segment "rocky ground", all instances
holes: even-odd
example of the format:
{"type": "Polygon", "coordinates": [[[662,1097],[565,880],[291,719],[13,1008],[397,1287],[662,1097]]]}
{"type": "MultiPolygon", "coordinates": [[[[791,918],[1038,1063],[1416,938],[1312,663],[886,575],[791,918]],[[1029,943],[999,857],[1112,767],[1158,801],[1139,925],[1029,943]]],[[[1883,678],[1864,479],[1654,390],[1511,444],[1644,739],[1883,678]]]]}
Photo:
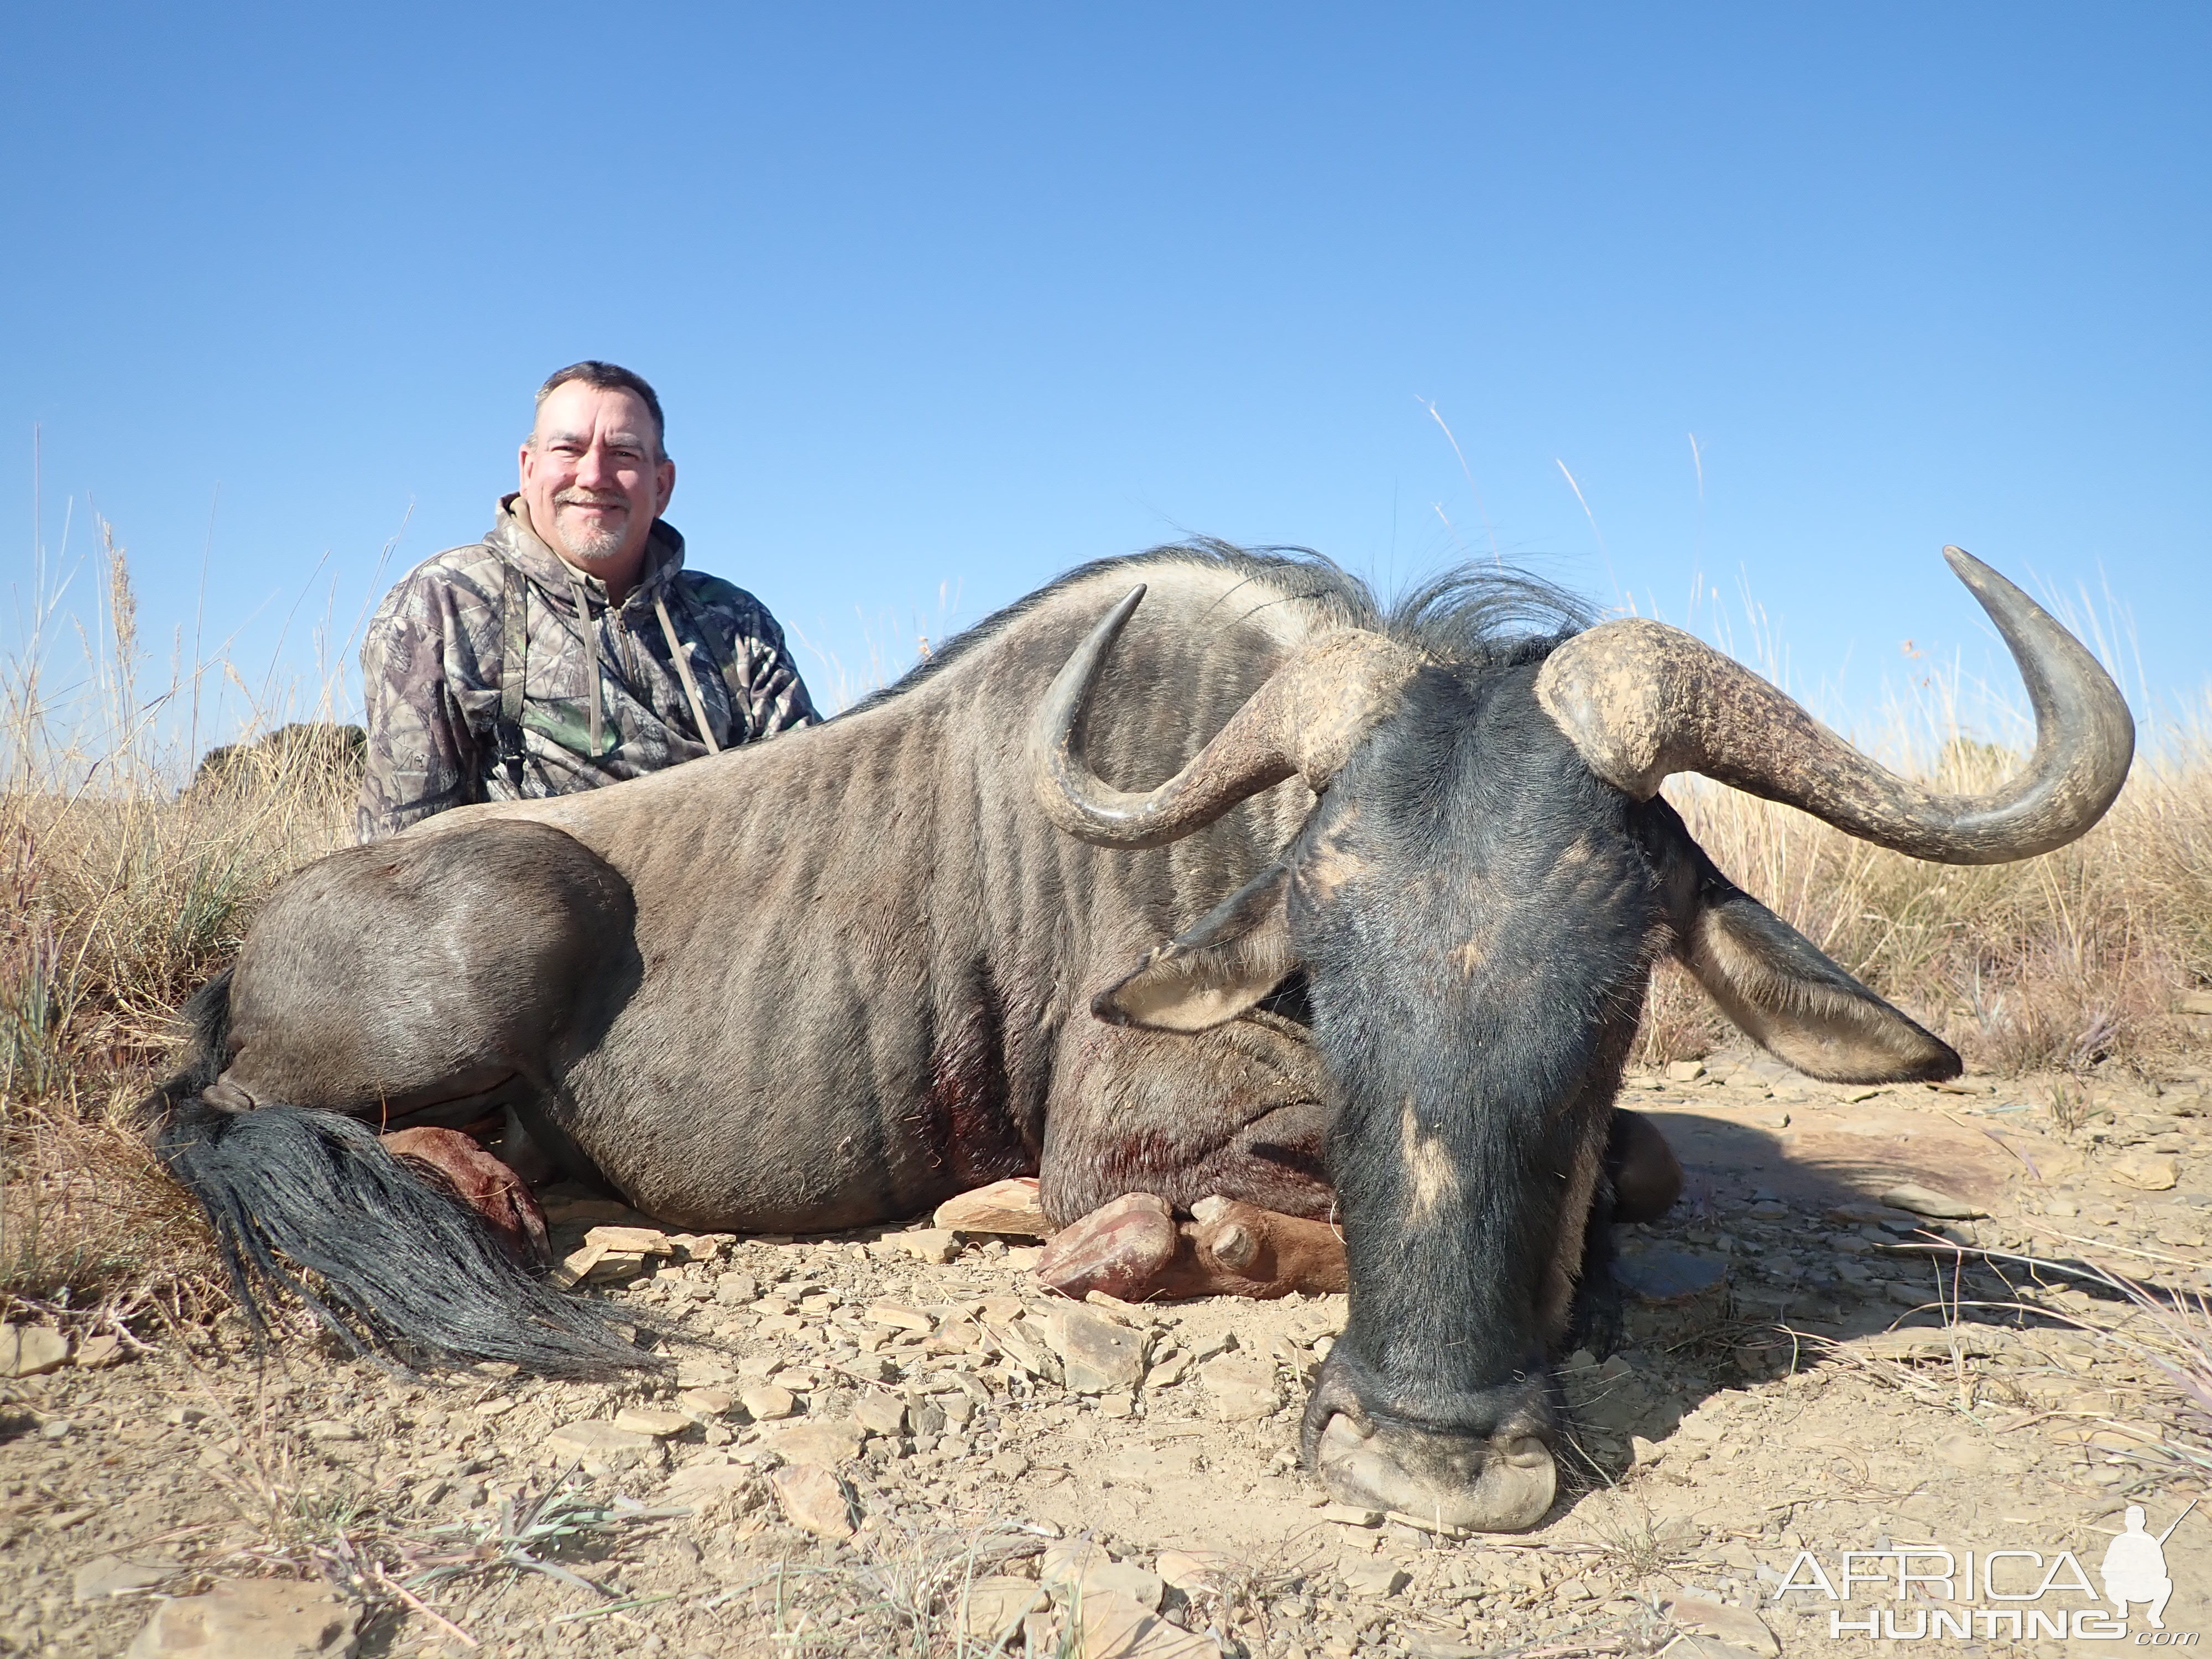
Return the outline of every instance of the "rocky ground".
{"type": "MultiPolygon", "coordinates": [[[[2046,1081],[1855,1091],[1806,1084],[1769,1061],[1633,1079],[1627,1102],[1657,1114],[1691,1172],[1690,1193],[1662,1226],[1623,1230],[1623,1273],[1639,1291],[1619,1354],[1570,1360],[1574,1480],[1544,1528],[1517,1538],[1443,1536],[1415,1518],[1337,1510],[1297,1468],[1293,1442],[1305,1383],[1345,1316],[1342,1297],[1134,1308],[1049,1302],[1028,1277],[1033,1249],[927,1228],[815,1242],[667,1235],[615,1206],[571,1196],[550,1206],[572,1267],[672,1336],[675,1376],[607,1388],[476,1373],[432,1381],[392,1375],[300,1340],[258,1364],[239,1333],[13,1327],[1,1355],[0,1413],[0,1654],[1038,1655],[1198,1659],[1206,1656],[1530,1655],[1843,1653],[1934,1625],[1936,1649],[2065,1650],[2047,1624],[2011,1629],[2008,1607],[2069,1616],[2065,1550],[2092,1583],[2130,1502],[2159,1534],[2202,1489],[2199,1438],[2158,1358],[2186,1362],[2205,1321],[2157,1322],[2108,1291],[1940,1245],[2103,1262],[2163,1285],[2203,1291],[2212,1208],[2212,1098],[2203,1073],[2107,1086],[2046,1081]],[[1933,1582],[1936,1548],[2006,1551],[1995,1584],[1933,1582]],[[1926,1579],[1895,1599],[1898,1561],[1926,1579]]],[[[2124,1641],[2212,1629],[2212,1505],[2165,1540],[2173,1595],[2158,1633],[2136,1605],[2124,1641]]]]}

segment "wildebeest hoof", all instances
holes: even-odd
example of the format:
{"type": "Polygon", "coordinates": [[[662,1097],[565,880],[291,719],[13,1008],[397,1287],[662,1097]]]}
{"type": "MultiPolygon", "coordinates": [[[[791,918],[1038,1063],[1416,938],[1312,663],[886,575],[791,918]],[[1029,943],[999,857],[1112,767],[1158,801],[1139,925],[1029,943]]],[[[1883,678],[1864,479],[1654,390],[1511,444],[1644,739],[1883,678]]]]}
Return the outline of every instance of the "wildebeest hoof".
{"type": "Polygon", "coordinates": [[[1178,1297],[1233,1294],[1267,1300],[1295,1292],[1325,1293],[1346,1290],[1349,1276],[1342,1237],[1329,1224],[1284,1214],[1216,1194],[1202,1198],[1192,1206],[1192,1220],[1181,1228],[1184,1246],[1158,1286],[1162,1294],[1178,1297]]]}
{"type": "Polygon", "coordinates": [[[1533,1435],[1509,1433],[1491,1438],[1449,1436],[1379,1422],[1364,1433],[1347,1415],[1333,1415],[1318,1443],[1318,1474],[1334,1498],[1360,1508],[1400,1512],[1448,1527],[1485,1532],[1522,1531],[1537,1524],[1550,1509],[1556,1492],[1556,1465],[1542,1441],[1533,1435]]]}
{"type": "Polygon", "coordinates": [[[423,1170],[477,1212],[520,1261],[543,1267],[551,1261],[550,1234],[543,1209],[527,1185],[514,1170],[467,1135],[453,1129],[425,1127],[401,1130],[380,1137],[383,1146],[393,1155],[423,1170]]]}
{"type": "Polygon", "coordinates": [[[1152,1292],[1163,1271],[1175,1260],[1179,1241],[1175,1218],[1165,1200],[1151,1194],[1133,1192],[1103,1206],[1055,1234],[1048,1243],[1036,1271],[1045,1285],[1078,1300],[1093,1289],[1122,1299],[1138,1300],[1152,1292]]]}

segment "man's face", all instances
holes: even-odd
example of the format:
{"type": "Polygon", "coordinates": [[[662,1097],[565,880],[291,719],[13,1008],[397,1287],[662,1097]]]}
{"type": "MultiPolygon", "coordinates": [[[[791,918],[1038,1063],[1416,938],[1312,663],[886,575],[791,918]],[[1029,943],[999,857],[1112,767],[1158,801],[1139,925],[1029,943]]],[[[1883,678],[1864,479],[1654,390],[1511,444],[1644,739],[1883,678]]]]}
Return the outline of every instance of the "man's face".
{"type": "Polygon", "coordinates": [[[557,388],[539,405],[532,436],[520,452],[520,491],[535,531],[569,562],[608,583],[618,594],[633,584],[642,563],[651,526],[673,494],[674,465],[661,456],[651,415],[643,400],[627,390],[601,388],[573,380],[557,388]]]}

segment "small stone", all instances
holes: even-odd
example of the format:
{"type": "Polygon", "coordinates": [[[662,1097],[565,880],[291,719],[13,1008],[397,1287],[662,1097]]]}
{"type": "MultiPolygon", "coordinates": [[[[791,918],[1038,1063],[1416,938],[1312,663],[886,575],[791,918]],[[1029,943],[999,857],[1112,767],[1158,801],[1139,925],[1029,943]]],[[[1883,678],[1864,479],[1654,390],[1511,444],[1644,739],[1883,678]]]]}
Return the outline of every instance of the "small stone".
{"type": "Polygon", "coordinates": [[[863,1394],[854,1408],[854,1416],[861,1427],[872,1434],[889,1438],[896,1437],[906,1432],[908,1409],[905,1401],[883,1390],[872,1390],[863,1394]]]}
{"type": "Polygon", "coordinates": [[[1346,1565],[1341,1571],[1349,1592],[1355,1599],[1380,1600],[1396,1595],[1409,1582],[1409,1574],[1394,1560],[1383,1558],[1346,1565]]]}
{"type": "Polygon", "coordinates": [[[49,1442],[58,1442],[65,1439],[76,1430],[74,1421],[66,1418],[51,1418],[40,1426],[40,1434],[41,1438],[49,1442]]]}
{"type": "Polygon", "coordinates": [[[674,1402],[677,1409],[700,1424],[726,1415],[734,1409],[738,1402],[735,1395],[722,1389],[706,1388],[680,1391],[674,1402]]]}
{"type": "Polygon", "coordinates": [[[694,1419],[686,1413],[639,1407],[621,1408],[613,1421],[617,1429],[659,1438],[663,1438],[682,1433],[694,1425],[694,1419]]]}
{"type": "Polygon", "coordinates": [[[954,1231],[941,1228],[912,1230],[896,1236],[897,1243],[910,1255],[925,1262],[940,1264],[950,1263],[958,1254],[959,1242],[954,1231]]]}
{"type": "Polygon", "coordinates": [[[1632,1462],[1635,1467],[1648,1467],[1660,1462],[1664,1455],[1662,1447],[1645,1436],[1632,1434],[1631,1437],[1632,1462]]]}
{"type": "Polygon", "coordinates": [[[308,1421],[302,1425],[305,1435],[312,1442],[322,1443],[355,1442],[363,1438],[358,1425],[341,1420],[319,1419],[308,1421]]]}
{"type": "Polygon", "coordinates": [[[1967,1200],[1916,1184],[1907,1183],[1886,1190],[1881,1196],[1881,1204],[1924,1218],[1954,1220],[1965,1220],[1983,1218],[1989,1212],[1967,1200]]]}
{"type": "Polygon", "coordinates": [[[997,1646],[1009,1642],[1026,1615],[1048,1605],[1047,1595],[1034,1580],[1009,1577],[993,1577],[979,1579],[968,1586],[959,1610],[962,1632],[971,1640],[997,1646]]]}
{"type": "Polygon", "coordinates": [[[1010,1482],[1018,1480],[1027,1474],[1031,1466],[1029,1460],[1019,1452],[1009,1449],[994,1454],[984,1466],[994,1476],[1010,1482]]]}
{"type": "Polygon", "coordinates": [[[660,1230],[647,1227],[613,1225],[603,1225],[592,1227],[585,1235],[586,1246],[596,1245],[611,1252],[650,1256],[675,1256],[680,1252],[678,1243],[660,1230]]]}
{"type": "Polygon", "coordinates": [[[2177,1185],[2179,1175],[2179,1160],[2172,1155],[2145,1152],[2127,1152],[2116,1158],[2106,1171],[2113,1182],[2142,1191],[2169,1191],[2177,1185]]]}
{"type": "Polygon", "coordinates": [[[1209,1396],[1216,1417],[1224,1421],[1253,1420],[1271,1415],[1281,1404],[1273,1362],[1237,1354],[1218,1357],[1200,1369],[1200,1378],[1209,1396]]]}
{"type": "Polygon", "coordinates": [[[1665,1076],[1669,1081],[1680,1084],[1694,1082],[1705,1075],[1706,1068],[1701,1060],[1689,1059],[1670,1062],[1665,1068],[1665,1076]]]}
{"type": "Polygon", "coordinates": [[[1030,1653],[1067,1651],[1091,1659],[1221,1659],[1221,1646],[1211,1637],[1182,1630],[1127,1596],[1108,1590],[1087,1596],[1072,1615],[1078,1626],[1078,1644],[1066,1650],[1036,1641],[1029,1644],[1030,1653]]]}
{"type": "Polygon", "coordinates": [[[843,1482],[829,1469],[813,1462],[795,1462],[771,1474],[770,1485],[788,1521],[804,1530],[837,1542],[851,1538],[855,1530],[851,1497],[843,1482]]]}
{"type": "Polygon", "coordinates": [[[653,1436],[618,1427],[615,1422],[604,1419],[584,1419],[554,1430],[545,1439],[545,1447],[556,1458],[614,1470],[630,1468],[660,1457],[659,1442],[653,1436]]]}
{"type": "Polygon", "coordinates": [[[728,1306],[742,1307],[757,1299],[760,1293],[757,1279],[752,1273],[732,1271],[720,1275],[714,1286],[714,1296],[716,1301],[728,1306]]]}
{"type": "Polygon", "coordinates": [[[869,1305],[861,1316],[867,1322],[927,1335],[935,1328],[929,1316],[913,1308],[893,1303],[881,1302],[869,1305]]]}
{"type": "Polygon", "coordinates": [[[1047,1547],[1040,1565],[1040,1583],[1057,1599],[1066,1603],[1110,1594],[1123,1595],[1148,1610],[1158,1610],[1165,1589],[1160,1577],[1132,1563],[1118,1561],[1095,1542],[1079,1540],[1055,1543],[1047,1547]]]}
{"type": "Polygon", "coordinates": [[[46,1374],[59,1369],[69,1358],[68,1339],[59,1331],[39,1326],[10,1325],[0,1328],[0,1376],[26,1377],[46,1374]]]}
{"type": "Polygon", "coordinates": [[[688,1358],[679,1361],[676,1380],[680,1389],[695,1389],[722,1387],[732,1381],[732,1372],[727,1364],[718,1359],[708,1358],[688,1358]]]}
{"type": "Polygon", "coordinates": [[[725,1511],[744,1512],[757,1506],[763,1496],[758,1475],[745,1465],[724,1462],[702,1462],[685,1465],[669,1478],[665,1492],[665,1501],[673,1506],[690,1509],[702,1521],[725,1511]]]}
{"type": "Polygon", "coordinates": [[[1322,1521],[1357,1528],[1376,1528],[1382,1524],[1383,1512],[1338,1503],[1332,1503],[1324,1506],[1320,1512],[1322,1521]]]}
{"type": "Polygon", "coordinates": [[[1729,1606],[1714,1598],[1684,1592],[1662,1603],[1662,1611],[1682,1630],[1692,1635],[1711,1637],[1766,1659],[1778,1659],[1781,1649],[1776,1638],[1757,1614],[1747,1609],[1729,1606]]]}
{"type": "Polygon", "coordinates": [[[122,1338],[111,1333],[88,1337],[79,1343],[72,1362],[76,1367],[86,1369],[103,1369],[118,1363],[125,1356],[122,1338]]]}
{"type": "Polygon", "coordinates": [[[865,1443],[865,1435],[858,1423],[832,1419],[796,1424],[778,1431],[765,1443],[791,1464],[810,1464],[830,1469],[857,1459],[865,1443]]]}
{"type": "Polygon", "coordinates": [[[1143,1379],[1144,1334],[1076,1306],[1058,1309],[1047,1324],[1047,1339],[1062,1361],[1064,1384],[1072,1393],[1101,1395],[1116,1391],[1126,1394],[1143,1379]]]}
{"type": "Polygon", "coordinates": [[[791,1390],[775,1384],[760,1383],[748,1386],[739,1390],[738,1400],[750,1418],[758,1422],[775,1421],[792,1417],[798,1404],[791,1390]]]}
{"type": "Polygon", "coordinates": [[[1053,1231],[1044,1215],[1039,1196],[1039,1183],[1036,1177],[1015,1177],[959,1194],[939,1206],[932,1218],[936,1229],[1043,1239],[1053,1231]]]}
{"type": "Polygon", "coordinates": [[[1061,1363],[1038,1326],[1025,1319],[991,1327],[992,1338],[1009,1361],[1038,1380],[1058,1384],[1062,1376],[1061,1363]]]}
{"type": "Polygon", "coordinates": [[[78,1605],[103,1602],[150,1588],[177,1574],[177,1565],[127,1561],[112,1555],[103,1555],[77,1568],[72,1580],[72,1600],[78,1605]]]}
{"type": "Polygon", "coordinates": [[[206,1594],[161,1602],[128,1650],[127,1659],[350,1659],[357,1651],[354,1607],[322,1585],[275,1579],[222,1581],[206,1594]]]}
{"type": "Polygon", "coordinates": [[[185,1406],[172,1406],[165,1408],[159,1413],[159,1419],[165,1424],[178,1426],[186,1426],[195,1425],[205,1420],[206,1413],[198,1407],[185,1406]]]}

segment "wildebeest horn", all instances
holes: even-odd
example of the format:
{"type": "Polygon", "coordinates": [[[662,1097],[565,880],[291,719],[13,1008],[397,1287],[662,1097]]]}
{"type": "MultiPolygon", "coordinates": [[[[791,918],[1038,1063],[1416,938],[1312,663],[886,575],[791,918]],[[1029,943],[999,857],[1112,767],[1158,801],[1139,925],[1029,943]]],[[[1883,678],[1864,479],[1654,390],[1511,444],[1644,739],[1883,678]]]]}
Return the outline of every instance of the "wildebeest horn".
{"type": "Polygon", "coordinates": [[[2091,653],[2019,588],[1956,546],[1943,555],[2003,635],[2028,691],[2038,726],[2035,748],[2025,769],[1991,794],[1942,796],[1892,774],[1850,746],[1771,684],[1686,634],[1656,622],[1631,617],[1598,625],[1554,651],[1538,676],[1540,704],[1599,775],[1638,799],[1648,799],[1669,774],[1691,771],[1807,811],[1853,836],[1924,860],[1961,865],[2022,860],[2069,843],[2094,826],[2121,790],[2133,755],[2134,723],[2120,692],[2091,653]]]}
{"type": "Polygon", "coordinates": [[[1248,698],[1210,742],[1177,775],[1149,791],[1120,791],[1097,778],[1078,748],[1076,731],[1086,711],[1103,659],[1146,592],[1139,585],[1105,615],[1068,659],[1046,693],[1030,727],[1027,755],[1040,803],[1055,827],[1091,843],[1132,849],[1164,845],[1204,827],[1251,795],[1296,775],[1318,793],[1328,783],[1420,660],[1411,650],[1368,631],[1335,633],[1300,651],[1248,698]]]}

